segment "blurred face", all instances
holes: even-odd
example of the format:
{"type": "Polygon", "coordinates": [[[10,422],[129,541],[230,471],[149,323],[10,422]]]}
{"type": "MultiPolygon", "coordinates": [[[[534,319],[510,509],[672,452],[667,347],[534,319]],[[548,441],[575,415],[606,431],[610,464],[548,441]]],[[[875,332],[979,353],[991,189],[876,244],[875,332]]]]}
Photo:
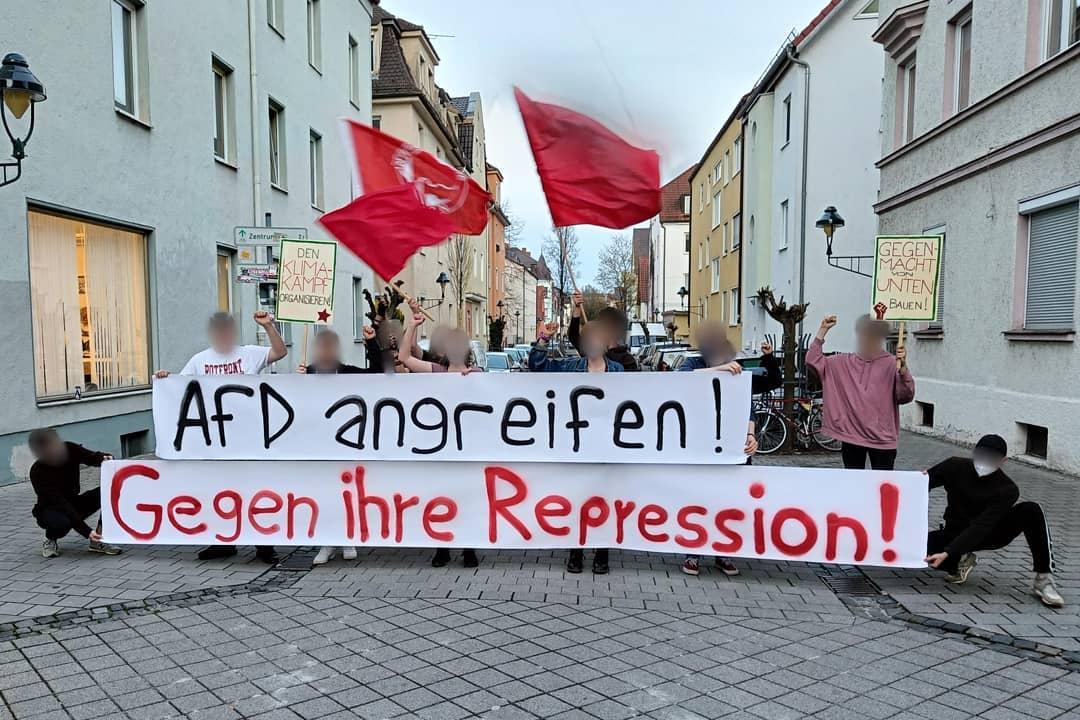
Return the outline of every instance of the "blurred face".
{"type": "Polygon", "coordinates": [[[468,338],[463,331],[456,330],[448,330],[443,339],[443,353],[451,365],[459,367],[465,365],[469,357],[471,349],[468,338]]]}
{"type": "Polygon", "coordinates": [[[699,349],[708,364],[713,365],[723,364],[732,361],[736,354],[735,349],[722,330],[712,327],[708,327],[699,332],[699,337],[698,341],[699,349]]]}
{"type": "Polygon", "coordinates": [[[44,439],[39,447],[34,448],[34,453],[37,458],[43,462],[50,465],[62,465],[67,461],[68,453],[66,444],[55,434],[51,434],[44,439]]]}
{"type": "Polygon", "coordinates": [[[234,349],[238,340],[235,323],[222,323],[212,325],[209,329],[208,334],[211,347],[219,353],[227,353],[234,349]]]}
{"type": "Polygon", "coordinates": [[[856,347],[858,355],[867,356],[871,356],[883,351],[884,343],[884,336],[878,326],[871,322],[862,322],[856,325],[856,347]]]}
{"type": "Polygon", "coordinates": [[[589,323],[584,326],[581,339],[582,351],[585,356],[591,360],[596,360],[602,358],[610,345],[610,333],[608,328],[601,324],[597,323],[589,323]]]}
{"type": "Polygon", "coordinates": [[[991,474],[1001,467],[1005,460],[1005,457],[999,455],[981,448],[975,448],[972,459],[976,472],[981,478],[991,474]]]}
{"type": "Polygon", "coordinates": [[[436,355],[446,355],[446,345],[451,333],[451,329],[444,326],[437,326],[432,331],[429,342],[429,352],[436,355]]]}
{"type": "Polygon", "coordinates": [[[329,369],[336,367],[340,362],[340,343],[337,336],[325,332],[317,335],[315,341],[313,352],[313,365],[320,368],[329,369]]]}

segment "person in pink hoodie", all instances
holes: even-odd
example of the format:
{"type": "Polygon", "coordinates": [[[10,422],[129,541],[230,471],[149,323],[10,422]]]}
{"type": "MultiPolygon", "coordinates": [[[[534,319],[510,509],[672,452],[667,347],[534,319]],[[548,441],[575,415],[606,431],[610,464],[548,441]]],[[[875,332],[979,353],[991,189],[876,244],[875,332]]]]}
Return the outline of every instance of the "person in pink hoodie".
{"type": "Polygon", "coordinates": [[[806,355],[806,364],[817,373],[823,386],[824,432],[842,442],[842,458],[845,469],[863,469],[869,456],[871,469],[892,470],[895,464],[899,430],[899,406],[911,402],[915,394],[914,380],[906,364],[906,349],[899,348],[895,357],[884,350],[884,342],[889,330],[888,323],[863,314],[856,322],[856,352],[826,356],[823,352],[825,337],[838,321],[836,315],[828,315],[822,321],[816,336],[806,355]]]}

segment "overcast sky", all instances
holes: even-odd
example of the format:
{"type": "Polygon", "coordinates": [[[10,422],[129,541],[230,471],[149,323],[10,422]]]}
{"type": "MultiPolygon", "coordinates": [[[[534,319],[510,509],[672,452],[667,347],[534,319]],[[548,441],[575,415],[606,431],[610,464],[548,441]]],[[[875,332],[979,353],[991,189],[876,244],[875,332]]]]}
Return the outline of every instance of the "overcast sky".
{"type": "MultiPolygon", "coordinates": [[[[382,0],[385,10],[424,26],[441,58],[435,80],[453,96],[481,92],[485,121],[487,158],[504,173],[503,198],[524,226],[524,243],[536,256],[552,223],[511,90],[515,83],[533,98],[560,103],[596,118],[631,141],[660,152],[662,182],[667,182],[698,160],[741,94],[749,90],[791,30],[803,28],[825,4],[826,0],[498,0],[382,0]]],[[[602,228],[578,228],[582,241],[580,284],[593,282],[599,248],[613,232],[602,228]]]]}

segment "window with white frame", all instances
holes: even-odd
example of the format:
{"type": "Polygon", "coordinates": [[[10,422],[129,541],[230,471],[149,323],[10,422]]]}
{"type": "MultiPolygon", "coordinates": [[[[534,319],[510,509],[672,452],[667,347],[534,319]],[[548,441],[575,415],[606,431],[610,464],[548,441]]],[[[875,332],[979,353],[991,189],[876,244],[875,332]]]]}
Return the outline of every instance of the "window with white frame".
{"type": "Polygon", "coordinates": [[[319,209],[324,209],[323,182],[323,159],[322,136],[312,128],[309,132],[309,170],[310,176],[309,180],[310,200],[312,207],[319,209]]]}
{"type": "Polygon", "coordinates": [[[955,56],[954,61],[955,68],[954,87],[954,109],[958,112],[966,108],[970,103],[971,61],[972,29],[972,12],[969,8],[952,23],[955,56]]]}
{"type": "Polygon", "coordinates": [[[735,139],[733,156],[734,158],[734,170],[733,175],[742,171],[742,147],[743,141],[741,135],[735,139]]]}
{"type": "Polygon", "coordinates": [[[710,270],[711,278],[711,292],[716,293],[720,291],[720,257],[714,257],[711,261],[711,266],[710,270]]]}
{"type": "Polygon", "coordinates": [[[1080,0],[1046,0],[1046,30],[1045,57],[1049,58],[1055,55],[1080,41],[1080,0]]]}
{"type": "Polygon", "coordinates": [[[729,149],[724,151],[723,162],[723,171],[724,183],[727,184],[731,180],[733,173],[732,173],[731,150],[729,149]]]}
{"type": "Polygon", "coordinates": [[[722,253],[726,255],[729,250],[729,226],[727,222],[722,225],[721,239],[722,237],[722,253]]]}
{"type": "Polygon", "coordinates": [[[235,162],[236,154],[235,129],[235,115],[233,81],[233,70],[215,57],[212,61],[212,72],[214,96],[214,129],[213,148],[214,156],[220,160],[229,163],[235,162]]]}
{"type": "Polygon", "coordinates": [[[147,70],[143,23],[143,5],[132,0],[111,0],[111,24],[114,88],[114,106],[119,111],[145,121],[148,115],[147,96],[147,70]]]}
{"type": "Polygon", "coordinates": [[[307,0],[307,43],[308,63],[317,70],[321,68],[321,5],[320,0],[307,0]]]}
{"type": "Polygon", "coordinates": [[[900,67],[900,83],[898,89],[901,99],[900,107],[901,117],[897,119],[901,124],[902,131],[901,136],[904,143],[912,140],[914,135],[916,97],[916,57],[913,53],[900,67]]]}
{"type": "Polygon", "coordinates": [[[218,247],[216,261],[217,299],[217,311],[222,312],[232,313],[232,278],[233,274],[232,270],[235,251],[224,247],[218,247]]]}
{"type": "Polygon", "coordinates": [[[741,213],[736,213],[732,219],[732,236],[731,249],[734,250],[740,247],[742,235],[741,224],[741,213]]]}
{"type": "Polygon", "coordinates": [[[283,106],[270,99],[268,106],[269,148],[270,180],[272,186],[283,190],[287,188],[287,176],[285,142],[285,110],[283,106]]]}
{"type": "Polygon", "coordinates": [[[358,43],[352,35],[348,35],[348,71],[349,93],[350,102],[355,106],[359,107],[360,99],[360,52],[358,43]]]}
{"type": "Polygon", "coordinates": [[[704,267],[705,259],[704,243],[699,241],[698,250],[698,256],[697,265],[700,272],[704,267]]]}
{"type": "Polygon", "coordinates": [[[712,228],[716,228],[720,224],[721,212],[720,192],[718,191],[713,195],[712,212],[712,228]]]}
{"type": "Polygon", "coordinates": [[[789,221],[789,201],[785,199],[780,204],[780,234],[778,246],[778,250],[786,250],[788,247],[789,221]]]}
{"type": "Polygon", "coordinates": [[[718,160],[715,164],[711,176],[713,184],[720,183],[722,179],[722,166],[721,161],[718,160]]]}
{"type": "Polygon", "coordinates": [[[284,0],[267,0],[267,24],[280,34],[284,36],[284,0]]]}
{"type": "Polygon", "coordinates": [[[729,325],[736,326],[741,322],[741,300],[739,294],[739,288],[736,287],[730,290],[729,311],[729,325]]]}
{"type": "Polygon", "coordinates": [[[785,146],[790,142],[791,136],[791,124],[792,118],[791,95],[789,94],[783,99],[783,120],[784,124],[783,141],[783,145],[785,146]]]}
{"type": "Polygon", "coordinates": [[[149,387],[150,380],[149,296],[146,235],[142,232],[32,209],[28,213],[31,311],[36,395],[39,401],[149,387]]]}
{"type": "Polygon", "coordinates": [[[1030,330],[1073,330],[1074,326],[1078,232],[1080,225],[1080,204],[1074,199],[1066,203],[1028,213],[1028,244],[1026,298],[1024,328],[1030,330]]]}
{"type": "Polygon", "coordinates": [[[690,197],[688,194],[681,197],[681,204],[684,215],[689,215],[690,211],[690,197]]]}

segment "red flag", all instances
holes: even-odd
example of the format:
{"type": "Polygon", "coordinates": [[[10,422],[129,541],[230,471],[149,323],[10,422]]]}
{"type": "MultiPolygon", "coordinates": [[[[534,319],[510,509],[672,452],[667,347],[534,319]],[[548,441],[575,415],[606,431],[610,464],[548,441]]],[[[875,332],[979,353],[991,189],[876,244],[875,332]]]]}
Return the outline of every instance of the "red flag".
{"type": "Polygon", "coordinates": [[[350,120],[345,120],[345,126],[354,151],[355,165],[365,193],[375,192],[405,184],[413,185],[424,204],[442,211],[450,217],[457,232],[470,235],[480,235],[488,223],[491,196],[478,183],[460,171],[442,162],[427,152],[372,128],[350,120]]]}
{"type": "Polygon", "coordinates": [[[412,185],[399,185],[388,189],[363,195],[345,206],[323,215],[319,220],[329,233],[366,263],[384,280],[388,280],[402,270],[411,256],[420,248],[441,243],[454,232],[454,223],[448,215],[423,204],[412,185]]]}
{"type": "Polygon", "coordinates": [[[585,224],[621,229],[657,215],[661,207],[659,157],[655,151],[635,147],[593,119],[563,107],[531,100],[519,89],[515,87],[515,95],[555,226],[585,224]]]}

